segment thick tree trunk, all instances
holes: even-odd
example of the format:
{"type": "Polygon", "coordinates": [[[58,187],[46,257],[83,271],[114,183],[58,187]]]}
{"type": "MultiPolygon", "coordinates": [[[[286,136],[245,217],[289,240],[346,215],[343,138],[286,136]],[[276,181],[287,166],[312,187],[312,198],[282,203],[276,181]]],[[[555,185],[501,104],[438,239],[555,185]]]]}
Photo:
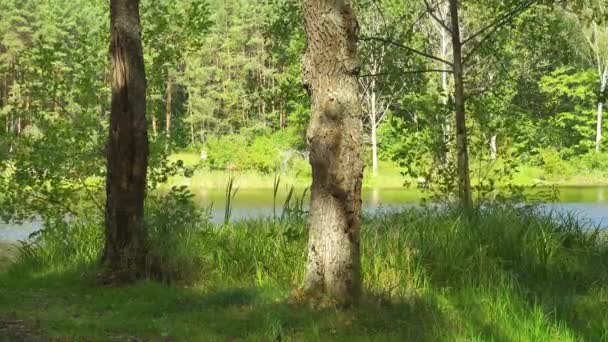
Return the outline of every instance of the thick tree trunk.
{"type": "Polygon", "coordinates": [[[598,101],[597,112],[596,137],[595,146],[596,152],[599,152],[601,148],[602,131],[603,111],[604,100],[605,102],[604,96],[608,79],[608,65],[604,69],[604,70],[600,76],[601,77],[600,88],[600,100],[598,101]]]}
{"type": "Polygon", "coordinates": [[[357,77],[360,67],[357,55],[358,24],[350,2],[346,0],[303,0],[303,6],[308,43],[304,64],[304,83],[311,97],[311,117],[307,134],[313,177],[311,201],[308,260],[303,292],[313,298],[323,298],[344,305],[355,303],[358,299],[361,291],[360,242],[359,238],[361,206],[361,186],[363,170],[362,151],[362,115],[357,77]]]}
{"type": "Polygon", "coordinates": [[[467,133],[465,110],[465,102],[462,57],[462,46],[460,34],[458,11],[458,0],[449,0],[450,10],[452,38],[453,60],[453,69],[455,88],[454,98],[455,106],[456,137],[457,157],[458,179],[459,197],[461,204],[467,208],[472,207],[472,199],[470,179],[467,133]]]}
{"type": "Polygon", "coordinates": [[[167,80],[166,99],[166,114],[165,112],[166,120],[166,124],[165,133],[168,139],[172,138],[171,137],[172,115],[172,104],[173,84],[174,82],[172,77],[170,75],[167,80]]]}
{"type": "Polygon", "coordinates": [[[111,0],[111,38],[110,51],[112,63],[112,98],[107,157],[105,245],[103,263],[108,272],[108,278],[103,280],[111,282],[126,281],[142,276],[144,271],[146,254],[146,231],[144,223],[144,203],[148,157],[148,144],[146,115],[146,83],[142,47],[140,36],[139,0],[111,0]]]}

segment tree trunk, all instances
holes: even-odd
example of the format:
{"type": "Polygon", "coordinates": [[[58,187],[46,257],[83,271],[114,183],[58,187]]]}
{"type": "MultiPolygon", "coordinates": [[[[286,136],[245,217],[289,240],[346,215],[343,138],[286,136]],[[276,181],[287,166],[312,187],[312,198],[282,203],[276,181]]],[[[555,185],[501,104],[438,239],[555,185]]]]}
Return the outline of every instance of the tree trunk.
{"type": "Polygon", "coordinates": [[[376,177],[378,173],[378,156],[377,135],[377,125],[374,123],[371,128],[371,132],[372,154],[372,173],[374,177],[376,177]]]}
{"type": "Polygon", "coordinates": [[[188,100],[187,109],[190,119],[190,127],[191,139],[191,143],[194,144],[195,142],[195,127],[193,118],[192,103],[191,98],[192,100],[192,96],[189,91],[188,94],[188,100]]]}
{"type": "MultiPolygon", "coordinates": [[[[2,94],[3,108],[4,110],[4,107],[8,106],[10,87],[8,77],[7,75],[4,81],[4,85],[2,94]]],[[[5,118],[5,130],[7,134],[10,133],[10,123],[8,115],[5,118]]]]}
{"type": "Polygon", "coordinates": [[[607,65],[601,75],[600,94],[600,98],[598,102],[597,113],[596,137],[595,147],[597,153],[599,152],[601,147],[602,129],[603,113],[603,107],[605,99],[604,99],[606,88],[606,84],[608,80],[608,67],[607,65]]]}
{"type": "MultiPolygon", "coordinates": [[[[452,152],[451,133],[452,135],[449,117],[448,117],[441,114],[440,120],[442,128],[442,145],[445,150],[441,156],[439,162],[443,163],[442,167],[447,168],[450,161],[450,156],[452,152]]],[[[437,29],[439,30],[440,38],[440,57],[445,60],[449,60],[449,50],[450,32],[442,25],[437,24],[437,29]]],[[[450,98],[449,73],[445,71],[441,73],[441,87],[442,91],[441,102],[447,108],[450,98]]],[[[442,16],[447,16],[447,12],[449,11],[449,4],[445,3],[439,10],[442,16]]],[[[444,67],[442,64],[440,68],[444,67]]]]}
{"type": "Polygon", "coordinates": [[[310,225],[307,269],[304,282],[304,293],[315,299],[323,298],[342,305],[352,304],[358,300],[361,290],[360,241],[361,187],[363,171],[362,150],[362,127],[359,89],[357,77],[360,67],[357,55],[357,41],[358,23],[349,0],[303,0],[303,6],[308,43],[304,63],[304,84],[311,98],[311,117],[307,133],[313,177],[311,196],[310,225]]]}
{"type": "Polygon", "coordinates": [[[377,112],[376,99],[375,84],[375,80],[372,80],[372,85],[370,90],[371,94],[371,105],[370,116],[371,133],[372,155],[372,174],[375,178],[377,176],[378,166],[377,140],[377,115],[376,117],[377,112]]]}
{"type": "Polygon", "coordinates": [[[152,120],[152,127],[153,139],[154,139],[158,136],[158,132],[157,121],[156,115],[153,111],[151,114],[152,120]]]}
{"type": "Polygon", "coordinates": [[[109,137],[107,147],[107,167],[106,190],[107,194],[105,232],[105,247],[102,261],[108,272],[105,282],[127,281],[140,277],[144,274],[145,262],[147,250],[144,220],[144,203],[148,157],[148,144],[146,114],[146,84],[142,46],[140,35],[139,0],[111,0],[111,37],[110,52],[112,64],[112,95],[109,137]]]}
{"type": "Polygon", "coordinates": [[[462,46],[460,34],[458,11],[458,0],[449,0],[451,21],[452,41],[453,57],[454,91],[456,136],[458,179],[459,197],[462,205],[466,208],[472,207],[472,200],[470,179],[467,135],[465,109],[465,102],[462,57],[462,46]]]}
{"type": "Polygon", "coordinates": [[[491,135],[489,144],[490,146],[490,156],[491,160],[495,161],[497,158],[497,136],[495,133],[491,135]]]}
{"type": "Polygon", "coordinates": [[[173,84],[173,80],[172,76],[169,76],[167,80],[167,87],[166,92],[167,90],[166,99],[166,132],[165,132],[168,139],[172,138],[171,137],[172,114],[172,104],[173,84]]]}

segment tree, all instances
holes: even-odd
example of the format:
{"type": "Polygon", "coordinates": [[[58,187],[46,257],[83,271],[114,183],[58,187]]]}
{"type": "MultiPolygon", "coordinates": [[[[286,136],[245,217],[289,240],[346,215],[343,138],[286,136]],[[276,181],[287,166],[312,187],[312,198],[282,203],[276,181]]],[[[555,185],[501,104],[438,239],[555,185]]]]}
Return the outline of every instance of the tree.
{"type": "Polygon", "coordinates": [[[321,295],[341,304],[351,304],[357,301],[361,291],[360,242],[359,238],[361,206],[361,191],[363,167],[362,154],[362,129],[359,87],[357,78],[360,68],[357,55],[358,23],[350,1],[320,0],[304,0],[303,7],[308,43],[304,61],[304,85],[311,98],[311,117],[307,133],[313,177],[311,194],[310,227],[307,268],[304,284],[305,294],[315,297],[321,295]]]}
{"type": "Polygon", "coordinates": [[[598,91],[596,128],[595,137],[595,149],[598,153],[601,147],[603,114],[606,89],[608,81],[608,28],[605,24],[601,25],[603,20],[602,16],[606,11],[604,1],[598,1],[595,5],[591,14],[585,11],[576,17],[577,25],[586,43],[586,47],[582,50],[592,66],[594,64],[597,74],[599,87],[598,91]]]}
{"type": "MultiPolygon", "coordinates": [[[[380,125],[388,116],[392,104],[401,94],[407,82],[395,72],[401,66],[399,62],[386,46],[375,41],[365,41],[361,48],[363,74],[360,79],[363,98],[363,108],[367,121],[368,128],[372,151],[372,175],[377,177],[378,169],[378,129],[380,125]]],[[[364,36],[381,36],[387,28],[385,13],[380,12],[375,5],[366,2],[359,5],[361,9],[358,13],[362,27],[361,31],[364,36]]]]}
{"type": "Polygon", "coordinates": [[[148,143],[146,113],[146,83],[142,44],[140,34],[139,0],[112,0],[110,4],[111,20],[111,34],[110,51],[112,66],[112,97],[109,136],[107,147],[106,202],[105,247],[102,261],[112,275],[122,275],[130,277],[140,276],[145,265],[146,247],[146,231],[144,223],[144,203],[148,157],[148,143]]]}

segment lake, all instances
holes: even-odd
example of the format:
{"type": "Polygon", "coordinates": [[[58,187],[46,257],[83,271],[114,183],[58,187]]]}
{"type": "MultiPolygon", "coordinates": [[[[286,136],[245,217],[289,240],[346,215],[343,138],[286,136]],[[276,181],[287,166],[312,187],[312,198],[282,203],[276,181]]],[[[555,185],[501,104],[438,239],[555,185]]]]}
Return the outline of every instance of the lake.
{"type": "MultiPolygon", "coordinates": [[[[590,224],[608,227],[608,187],[563,187],[558,189],[558,202],[541,204],[544,209],[557,213],[576,213],[581,219],[590,224]]],[[[380,211],[394,211],[420,203],[420,193],[415,190],[400,188],[396,189],[365,189],[363,194],[364,212],[371,214],[380,211]]],[[[233,202],[232,219],[237,220],[260,217],[268,217],[273,215],[273,191],[269,189],[239,189],[233,202]]],[[[212,206],[212,220],[216,223],[223,223],[225,203],[225,195],[223,190],[211,190],[197,189],[195,199],[201,206],[206,207],[212,206]]],[[[27,238],[28,234],[43,227],[39,220],[21,225],[16,225],[0,223],[0,240],[13,241],[27,238]]],[[[278,194],[276,204],[276,213],[280,216],[288,188],[280,188],[278,194]]],[[[301,196],[302,190],[295,190],[294,198],[301,196]]]]}

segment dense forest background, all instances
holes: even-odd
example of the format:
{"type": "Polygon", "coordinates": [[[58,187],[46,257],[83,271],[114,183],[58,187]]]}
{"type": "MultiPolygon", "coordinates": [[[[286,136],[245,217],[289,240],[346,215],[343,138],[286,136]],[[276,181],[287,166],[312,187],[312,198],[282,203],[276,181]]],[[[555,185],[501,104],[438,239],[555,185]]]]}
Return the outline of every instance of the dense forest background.
{"type": "MultiPolygon", "coordinates": [[[[265,174],[287,172],[309,178],[305,134],[309,113],[308,97],[301,84],[301,58],[306,44],[300,5],[297,1],[166,0],[141,2],[144,51],[148,84],[148,120],[154,155],[187,151],[200,169],[226,171],[253,171],[265,174]]],[[[505,1],[466,2],[462,9],[462,37],[479,30],[489,23],[496,24],[487,37],[483,34],[473,37],[465,72],[472,183],[513,173],[511,167],[518,165],[527,178],[541,180],[560,175],[607,170],[608,156],[602,153],[601,130],[597,123],[604,99],[608,57],[608,33],[601,16],[604,6],[602,1],[591,7],[533,3],[520,8],[505,1]]],[[[0,28],[1,159],[27,164],[28,174],[16,178],[23,183],[77,176],[84,180],[103,173],[103,153],[110,97],[106,2],[80,0],[10,1],[0,1],[3,18],[0,28]]],[[[361,25],[361,85],[365,115],[366,157],[369,175],[397,168],[416,183],[437,184],[453,189],[454,156],[453,77],[442,61],[451,59],[451,41],[447,29],[429,15],[421,16],[428,4],[421,1],[361,1],[356,4],[361,25]]],[[[437,3],[432,11],[438,16],[446,16],[446,5],[437,3]]]]}
{"type": "Polygon", "coordinates": [[[608,155],[604,131],[608,72],[607,0],[109,0],[0,0],[0,313],[0,336],[13,340],[178,340],[349,341],[353,340],[474,341],[608,341],[608,240],[605,225],[608,155]],[[572,187],[576,204],[554,192],[568,185],[593,185],[590,202],[582,187],[572,187]],[[396,194],[401,200],[384,208],[379,188],[396,194]],[[240,196],[255,216],[232,215],[240,196]]]}

